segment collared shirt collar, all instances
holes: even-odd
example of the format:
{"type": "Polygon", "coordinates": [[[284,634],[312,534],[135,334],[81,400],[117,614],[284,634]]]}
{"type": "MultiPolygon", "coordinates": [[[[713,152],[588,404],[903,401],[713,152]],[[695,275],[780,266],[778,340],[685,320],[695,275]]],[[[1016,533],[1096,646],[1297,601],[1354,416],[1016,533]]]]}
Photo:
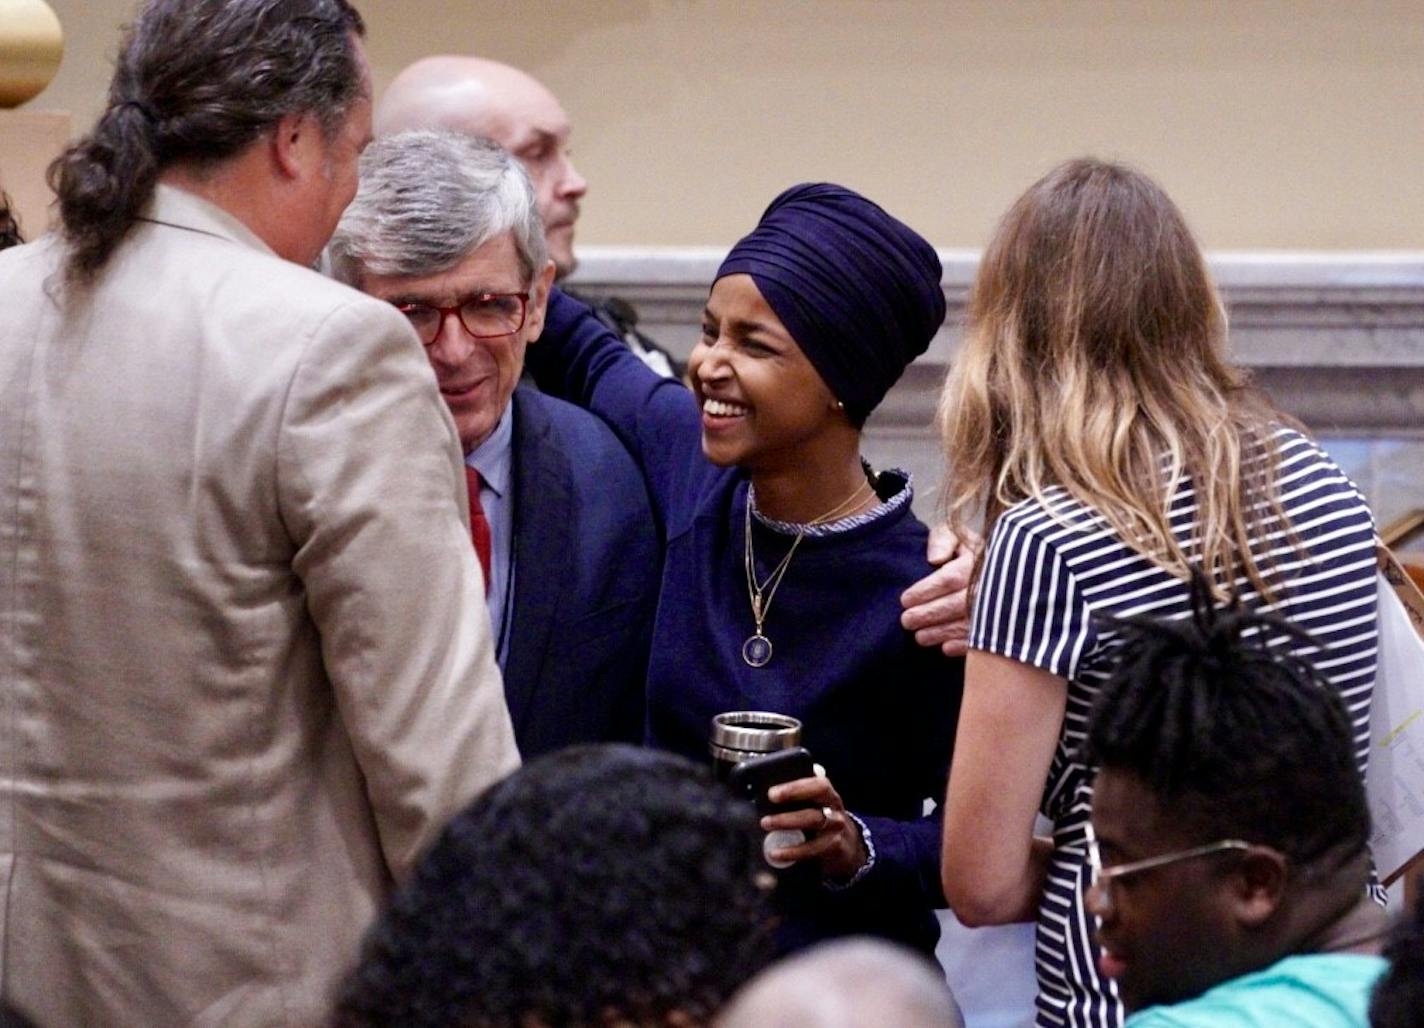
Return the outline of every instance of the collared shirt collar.
{"type": "Polygon", "coordinates": [[[501,497],[507,496],[510,485],[512,469],[512,416],[513,398],[507,403],[496,426],[489,436],[465,456],[465,462],[480,474],[483,485],[501,497]]]}

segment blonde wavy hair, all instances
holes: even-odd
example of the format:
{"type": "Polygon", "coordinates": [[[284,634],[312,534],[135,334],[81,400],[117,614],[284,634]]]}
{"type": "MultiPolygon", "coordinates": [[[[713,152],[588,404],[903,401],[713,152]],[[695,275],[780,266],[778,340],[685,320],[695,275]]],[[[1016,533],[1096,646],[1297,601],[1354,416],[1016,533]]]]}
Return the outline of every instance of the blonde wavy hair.
{"type": "Polygon", "coordinates": [[[1024,193],[1004,216],[984,256],[969,299],[965,340],[942,394],[938,414],[949,470],[944,501],[951,524],[961,529],[982,514],[986,533],[1003,510],[1030,496],[1048,505],[1045,492],[1056,485],[1101,514],[1123,541],[1154,564],[1185,581],[1197,565],[1224,595],[1244,576],[1264,598],[1272,597],[1271,574],[1253,555],[1250,543],[1277,520],[1290,533],[1273,482],[1274,427],[1287,422],[1224,357],[1227,317],[1200,250],[1178,209],[1156,183],[1135,169],[1091,158],[1062,163],[1024,193]],[[1193,536],[1184,550],[1169,524],[1171,499],[1184,479],[1193,485],[1198,506],[1193,536]]]}

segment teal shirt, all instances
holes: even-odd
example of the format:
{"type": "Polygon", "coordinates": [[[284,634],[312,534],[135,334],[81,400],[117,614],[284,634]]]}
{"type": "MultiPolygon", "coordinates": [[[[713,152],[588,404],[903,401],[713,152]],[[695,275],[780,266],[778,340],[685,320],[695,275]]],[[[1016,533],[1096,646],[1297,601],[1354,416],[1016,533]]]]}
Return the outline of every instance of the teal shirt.
{"type": "Polygon", "coordinates": [[[1368,1006],[1373,987],[1388,965],[1382,957],[1356,954],[1311,954],[1288,957],[1262,970],[1226,981],[1196,998],[1178,1004],[1148,1008],[1128,1018],[1125,1028],[1277,1028],[1288,1025],[1304,1028],[1368,1028],[1368,1006]]]}

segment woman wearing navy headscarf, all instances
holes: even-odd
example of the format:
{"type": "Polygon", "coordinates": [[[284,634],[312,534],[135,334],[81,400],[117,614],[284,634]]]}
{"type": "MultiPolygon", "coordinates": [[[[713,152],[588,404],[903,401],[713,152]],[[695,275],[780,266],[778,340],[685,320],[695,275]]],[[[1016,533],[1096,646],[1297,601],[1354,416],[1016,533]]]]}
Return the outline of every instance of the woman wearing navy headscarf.
{"type": "Polygon", "coordinates": [[[834,184],[791,187],[772,202],[754,231],[732,247],[712,286],[688,368],[692,391],[649,370],[579,302],[555,292],[542,337],[527,356],[541,388],[594,410],[614,427],[644,471],[665,541],[665,566],[648,673],[648,742],[705,762],[711,719],[720,712],[749,709],[789,714],[803,721],[803,742],[828,774],[779,786],[771,800],[807,804],[807,808],[771,816],[762,827],[802,829],[808,841],[769,855],[805,868],[781,879],[777,892],[786,949],[843,934],[877,934],[931,953],[939,935],[932,909],[944,905],[939,883],[939,815],[924,816],[925,800],[942,796],[961,692],[963,662],[919,646],[900,623],[902,590],[927,575],[926,528],[911,512],[910,477],[897,469],[874,473],[860,454],[861,427],[909,362],[925,350],[945,316],[938,257],[928,242],[864,197],[834,184]]]}

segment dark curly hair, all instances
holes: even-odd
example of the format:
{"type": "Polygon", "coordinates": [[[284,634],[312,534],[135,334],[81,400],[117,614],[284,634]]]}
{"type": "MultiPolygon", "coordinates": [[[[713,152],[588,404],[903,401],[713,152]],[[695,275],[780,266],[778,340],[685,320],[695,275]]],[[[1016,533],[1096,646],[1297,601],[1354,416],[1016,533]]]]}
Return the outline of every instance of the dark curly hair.
{"type": "Polygon", "coordinates": [[[13,213],[9,194],[0,193],[0,251],[21,244],[23,240],[13,213]]]}
{"type": "Polygon", "coordinates": [[[1424,1028],[1424,893],[1415,902],[1412,914],[1406,914],[1396,926],[1384,951],[1384,955],[1389,961],[1389,968],[1377,984],[1370,1003],[1369,1014],[1371,1028],[1424,1028]]]}
{"type": "Polygon", "coordinates": [[[237,155],[286,114],[312,112],[329,135],[336,129],[363,88],[353,37],[364,34],[364,22],[347,0],[148,0],[135,22],[125,32],[109,91],[107,108],[88,136],[71,145],[49,168],[49,180],[58,197],[63,233],[70,246],[67,276],[72,282],[91,279],[121,242],[151,196],[161,173],[173,164],[208,165],[237,155]]]}
{"type": "Polygon", "coordinates": [[[1086,763],[1132,772],[1207,838],[1239,837],[1274,847],[1302,865],[1347,845],[1351,855],[1365,849],[1371,830],[1363,783],[1356,763],[1350,721],[1333,687],[1304,660],[1270,643],[1283,638],[1309,642],[1309,636],[1281,618],[1254,612],[1236,603],[1217,605],[1205,577],[1197,573],[1191,586],[1191,616],[1185,620],[1122,619],[1110,624],[1126,638],[1117,666],[1100,690],[1091,713],[1084,750],[1086,763]]]}
{"type": "Polygon", "coordinates": [[[366,937],[361,961],[342,989],[333,1020],[335,1025],[417,1028],[525,1028],[529,1024],[594,1028],[608,1023],[610,1014],[639,1025],[660,1025],[674,1011],[704,1023],[736,988],[766,963],[770,941],[761,846],[751,807],[735,799],[703,769],[677,756],[626,746],[575,746],[539,759],[492,788],[453,819],[366,937]]]}

